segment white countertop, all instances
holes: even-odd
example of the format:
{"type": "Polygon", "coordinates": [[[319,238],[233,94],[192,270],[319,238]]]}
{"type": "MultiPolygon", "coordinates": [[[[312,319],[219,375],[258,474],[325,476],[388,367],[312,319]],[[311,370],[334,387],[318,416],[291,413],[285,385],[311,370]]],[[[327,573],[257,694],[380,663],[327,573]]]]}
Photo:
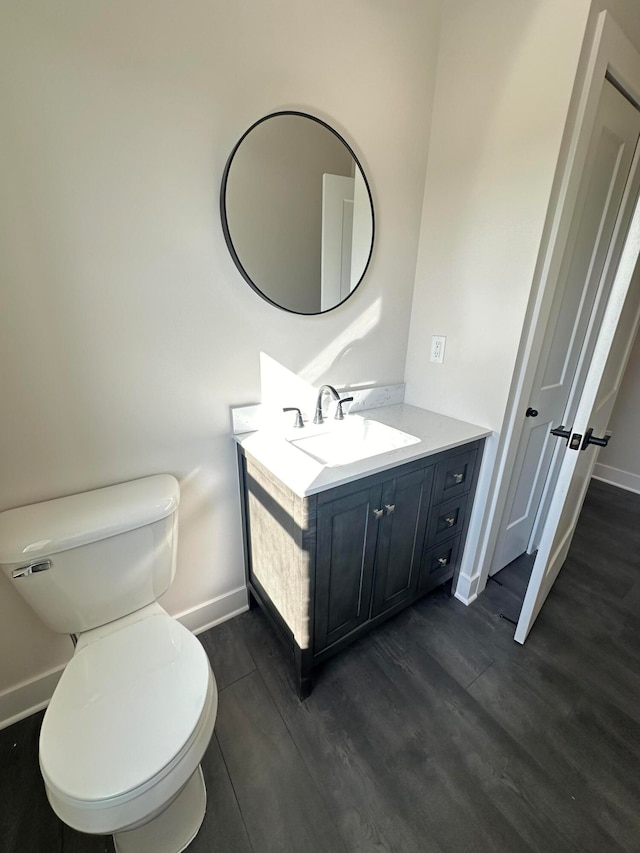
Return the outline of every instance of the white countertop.
{"type": "Polygon", "coordinates": [[[280,434],[266,429],[233,436],[237,443],[251,456],[259,462],[299,496],[304,497],[392,468],[400,464],[432,455],[489,436],[492,430],[406,404],[397,404],[361,411],[358,415],[402,431],[418,438],[416,443],[351,463],[334,467],[324,465],[291,444],[287,439],[297,438],[305,434],[303,430],[289,430],[280,434]]]}

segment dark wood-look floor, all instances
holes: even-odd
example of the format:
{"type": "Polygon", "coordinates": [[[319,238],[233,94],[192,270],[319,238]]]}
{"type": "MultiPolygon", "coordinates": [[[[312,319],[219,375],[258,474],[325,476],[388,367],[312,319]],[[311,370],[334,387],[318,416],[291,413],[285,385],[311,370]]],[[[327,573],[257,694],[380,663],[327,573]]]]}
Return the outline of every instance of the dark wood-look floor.
{"type": "MultiPolygon", "coordinates": [[[[314,692],[305,703],[298,702],[286,654],[257,609],[201,635],[216,674],[221,697],[215,734],[203,763],[208,790],[206,820],[189,853],[287,853],[383,853],[486,851],[558,853],[640,851],[640,497],[596,482],[591,487],[569,558],[525,647],[513,643],[513,626],[498,614],[517,616],[528,567],[519,564],[500,574],[469,609],[439,590],[327,663],[319,672],[314,692]]],[[[84,837],[62,826],[47,806],[37,766],[37,737],[41,714],[0,733],[0,849],[5,853],[100,853],[113,850],[110,839],[84,837]]]]}

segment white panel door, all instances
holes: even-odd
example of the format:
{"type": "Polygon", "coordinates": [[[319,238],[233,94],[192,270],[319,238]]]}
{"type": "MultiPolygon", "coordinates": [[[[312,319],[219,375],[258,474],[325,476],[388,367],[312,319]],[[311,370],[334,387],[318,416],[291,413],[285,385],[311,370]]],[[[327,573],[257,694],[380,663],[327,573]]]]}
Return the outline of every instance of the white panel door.
{"type": "Polygon", "coordinates": [[[536,517],[544,494],[551,495],[559,465],[551,465],[557,446],[557,439],[550,435],[550,428],[571,422],[576,412],[570,396],[579,365],[589,365],[607,296],[603,271],[616,226],[621,236],[617,250],[619,255],[631,215],[633,199],[623,208],[622,204],[640,131],[640,112],[610,83],[605,80],[576,204],[576,211],[568,237],[541,356],[534,382],[530,404],[513,469],[497,548],[491,572],[495,573],[525,551],[533,551],[538,544],[532,538],[536,517]]]}
{"type": "Polygon", "coordinates": [[[354,178],[324,173],[322,191],[321,299],[321,310],[323,311],[336,305],[349,295],[351,288],[351,279],[354,197],[354,178]]]}
{"type": "MultiPolygon", "coordinates": [[[[584,443],[589,431],[599,439],[605,438],[609,419],[636,334],[640,315],[640,270],[636,270],[640,247],[640,205],[637,205],[632,225],[617,272],[597,339],[588,373],[578,401],[572,435],[583,449],[573,450],[568,447],[561,452],[561,465],[542,532],[540,544],[515,634],[517,642],[524,642],[566,558],[597,457],[598,446],[584,443]]],[[[617,267],[611,266],[611,278],[617,267]]]]}

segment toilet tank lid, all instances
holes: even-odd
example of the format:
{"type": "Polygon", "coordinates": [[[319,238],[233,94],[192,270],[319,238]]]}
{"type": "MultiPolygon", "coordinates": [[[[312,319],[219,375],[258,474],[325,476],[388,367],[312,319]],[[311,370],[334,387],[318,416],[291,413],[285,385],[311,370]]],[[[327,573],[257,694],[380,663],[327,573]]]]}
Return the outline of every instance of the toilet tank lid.
{"type": "Polygon", "coordinates": [[[14,509],[0,513],[0,564],[24,563],[47,555],[61,552],[138,528],[162,519],[174,513],[179,505],[180,492],[177,480],[169,474],[161,474],[14,509]]]}

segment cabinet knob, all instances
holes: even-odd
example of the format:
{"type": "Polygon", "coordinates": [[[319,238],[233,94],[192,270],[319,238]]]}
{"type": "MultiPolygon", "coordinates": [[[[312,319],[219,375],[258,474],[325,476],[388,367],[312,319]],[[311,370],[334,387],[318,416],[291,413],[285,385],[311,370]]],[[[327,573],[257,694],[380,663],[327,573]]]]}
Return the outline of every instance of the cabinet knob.
{"type": "Polygon", "coordinates": [[[448,516],[444,518],[445,523],[450,527],[454,526],[456,522],[456,517],[454,516],[448,516]]]}
{"type": "Polygon", "coordinates": [[[380,520],[383,516],[384,514],[384,509],[374,509],[373,511],[374,517],[375,515],[376,520],[380,520]]]}
{"type": "Polygon", "coordinates": [[[448,557],[438,557],[437,560],[438,564],[443,567],[447,565],[449,561],[448,557]]]}
{"type": "Polygon", "coordinates": [[[458,484],[462,483],[464,479],[464,473],[455,473],[454,472],[453,477],[455,483],[458,484]]]}
{"type": "Polygon", "coordinates": [[[385,507],[387,514],[392,514],[395,510],[395,504],[386,504],[385,507]]]}

